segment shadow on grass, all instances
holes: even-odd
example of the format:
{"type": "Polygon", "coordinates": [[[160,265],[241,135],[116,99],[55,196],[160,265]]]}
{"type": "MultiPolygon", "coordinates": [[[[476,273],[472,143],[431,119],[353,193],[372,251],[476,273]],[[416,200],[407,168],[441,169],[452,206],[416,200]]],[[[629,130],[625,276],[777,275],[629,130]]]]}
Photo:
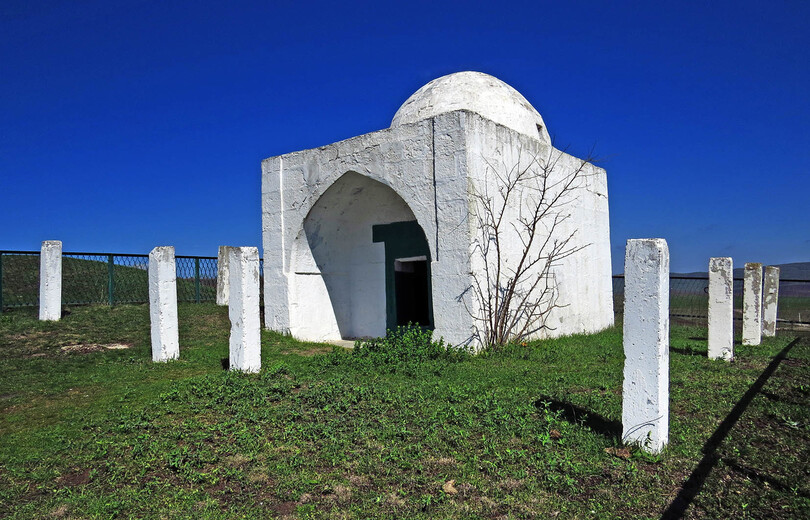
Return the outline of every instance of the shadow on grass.
{"type": "Polygon", "coordinates": [[[597,433],[613,440],[621,438],[622,426],[621,422],[608,419],[600,415],[568,402],[556,400],[548,396],[541,396],[534,404],[539,409],[543,409],[547,403],[550,411],[558,414],[563,419],[570,423],[585,426],[597,433]]]}
{"type": "Polygon", "coordinates": [[[797,489],[795,490],[788,484],[777,478],[753,468],[740,464],[734,458],[721,458],[722,462],[732,470],[744,476],[750,480],[757,482],[761,484],[766,484],[775,489],[781,492],[792,492],[804,498],[810,498],[810,494],[797,489]]]}
{"type": "Polygon", "coordinates": [[[702,488],[711,471],[720,459],[717,451],[720,446],[749,405],[770,378],[793,347],[799,343],[801,338],[797,337],[773,358],[770,363],[755,382],[750,387],[706,442],[702,449],[703,457],[684,484],[676,497],[661,516],[661,520],[681,519],[702,488]]]}

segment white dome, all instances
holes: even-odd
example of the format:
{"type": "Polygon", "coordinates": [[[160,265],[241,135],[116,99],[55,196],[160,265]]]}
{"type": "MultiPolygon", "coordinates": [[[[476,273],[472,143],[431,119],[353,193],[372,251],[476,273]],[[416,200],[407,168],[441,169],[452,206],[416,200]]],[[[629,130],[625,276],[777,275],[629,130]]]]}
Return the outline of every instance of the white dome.
{"type": "Polygon", "coordinates": [[[495,77],[479,72],[465,71],[444,76],[427,83],[407,99],[394,116],[391,126],[395,127],[400,125],[413,123],[455,110],[468,110],[520,133],[550,143],[549,134],[539,113],[518,91],[495,77]]]}

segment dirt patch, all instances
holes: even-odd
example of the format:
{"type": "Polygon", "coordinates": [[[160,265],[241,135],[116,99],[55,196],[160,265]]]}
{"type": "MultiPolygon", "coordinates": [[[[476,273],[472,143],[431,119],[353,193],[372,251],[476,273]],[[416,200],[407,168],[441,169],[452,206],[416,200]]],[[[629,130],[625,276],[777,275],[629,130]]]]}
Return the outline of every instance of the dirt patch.
{"type": "Polygon", "coordinates": [[[366,489],[371,487],[371,483],[370,479],[366,476],[358,475],[350,475],[348,478],[349,482],[354,486],[360,489],[366,489]]]}
{"type": "Polygon", "coordinates": [[[451,457],[441,457],[437,458],[429,458],[425,460],[425,464],[431,467],[437,468],[454,467],[458,465],[458,461],[451,457]]]}
{"type": "Polygon", "coordinates": [[[352,497],[352,491],[349,487],[342,485],[336,485],[333,490],[333,495],[338,502],[342,504],[348,503],[352,497]]]}
{"type": "Polygon", "coordinates": [[[249,458],[241,454],[237,454],[233,455],[224,457],[224,462],[230,466],[235,467],[242,467],[246,465],[250,460],[249,458]]]}
{"type": "Polygon", "coordinates": [[[296,510],[297,502],[287,501],[282,503],[274,504],[271,508],[279,515],[284,516],[292,514],[296,510]]]}
{"type": "Polygon", "coordinates": [[[503,490],[511,492],[522,488],[524,484],[522,480],[519,480],[511,478],[506,479],[501,481],[496,485],[503,490]]]}
{"type": "Polygon", "coordinates": [[[310,348],[305,348],[293,350],[285,350],[281,351],[281,354],[286,355],[297,355],[305,357],[311,357],[316,355],[323,354],[330,352],[332,348],[324,347],[308,347],[310,348]]]}
{"type": "Polygon", "coordinates": [[[131,348],[131,345],[117,343],[109,344],[102,344],[87,343],[83,344],[79,344],[62,346],[60,350],[66,353],[74,353],[83,354],[107,350],[122,350],[131,348]]]}
{"type": "Polygon", "coordinates": [[[405,500],[396,493],[388,493],[385,498],[384,501],[385,504],[394,508],[400,508],[406,505],[405,500]]]}
{"type": "Polygon", "coordinates": [[[90,480],[90,469],[85,469],[62,475],[56,479],[56,482],[64,487],[74,487],[87,484],[90,480]]]}

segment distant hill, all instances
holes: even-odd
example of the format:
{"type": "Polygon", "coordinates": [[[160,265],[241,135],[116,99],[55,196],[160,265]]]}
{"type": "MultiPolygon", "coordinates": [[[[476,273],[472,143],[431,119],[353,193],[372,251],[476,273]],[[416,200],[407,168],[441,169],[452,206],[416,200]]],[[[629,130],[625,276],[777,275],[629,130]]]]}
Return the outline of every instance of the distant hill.
{"type": "MultiPolygon", "coordinates": [[[[780,279],[810,280],[810,262],[796,262],[798,263],[776,264],[780,269],[780,279]]],[[[671,273],[671,275],[695,277],[707,277],[708,273],[704,271],[702,272],[680,273],[671,273]]],[[[744,267],[738,267],[734,269],[733,274],[735,278],[743,278],[744,267]]]]}

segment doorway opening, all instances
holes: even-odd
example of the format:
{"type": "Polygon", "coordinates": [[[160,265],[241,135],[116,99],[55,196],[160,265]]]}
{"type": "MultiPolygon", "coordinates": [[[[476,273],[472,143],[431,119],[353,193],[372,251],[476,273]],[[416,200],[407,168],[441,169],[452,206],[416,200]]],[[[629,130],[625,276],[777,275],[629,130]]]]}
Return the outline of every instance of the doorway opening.
{"type": "Polygon", "coordinates": [[[433,317],[432,294],[429,247],[423,231],[416,221],[406,221],[372,226],[373,242],[383,242],[385,246],[386,282],[386,323],[388,331],[400,326],[411,324],[430,329],[434,327],[433,317]]]}
{"type": "Polygon", "coordinates": [[[394,264],[395,277],[394,286],[396,302],[397,322],[398,326],[414,324],[430,328],[431,322],[429,309],[430,305],[429,282],[429,269],[427,257],[423,256],[395,259],[394,264]]]}

